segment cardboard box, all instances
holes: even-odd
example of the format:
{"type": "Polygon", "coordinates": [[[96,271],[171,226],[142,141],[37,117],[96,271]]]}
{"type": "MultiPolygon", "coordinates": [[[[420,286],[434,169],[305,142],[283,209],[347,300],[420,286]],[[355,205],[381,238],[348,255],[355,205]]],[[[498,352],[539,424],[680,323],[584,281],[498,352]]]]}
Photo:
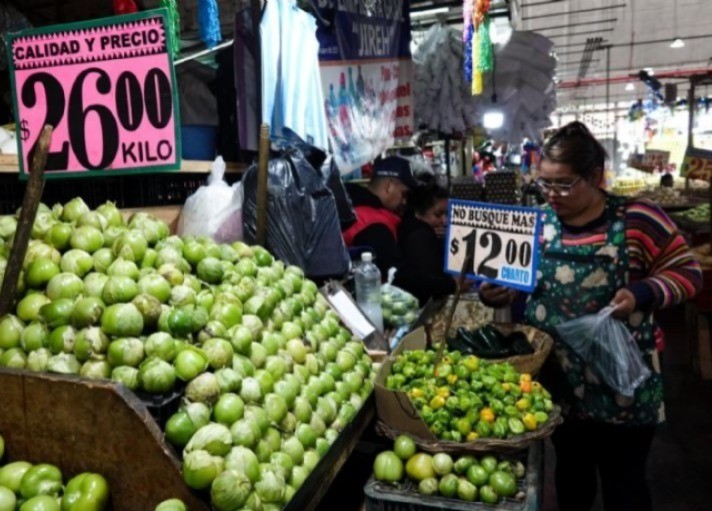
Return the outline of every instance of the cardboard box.
{"type": "Polygon", "coordinates": [[[376,377],[375,384],[375,393],[378,418],[389,427],[400,432],[406,433],[420,439],[437,442],[438,438],[434,436],[405,392],[389,390],[386,386],[386,378],[391,372],[391,368],[397,356],[405,351],[425,349],[426,345],[425,331],[422,327],[405,336],[393,353],[385,359],[376,377]]]}

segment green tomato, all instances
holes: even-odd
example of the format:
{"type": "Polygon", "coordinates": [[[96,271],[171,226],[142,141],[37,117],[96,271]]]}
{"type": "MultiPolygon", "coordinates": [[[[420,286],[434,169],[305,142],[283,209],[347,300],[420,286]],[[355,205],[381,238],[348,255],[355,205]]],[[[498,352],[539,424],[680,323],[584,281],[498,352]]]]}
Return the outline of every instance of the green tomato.
{"type": "Polygon", "coordinates": [[[406,461],[412,457],[416,452],[416,445],[414,441],[409,437],[405,435],[401,435],[396,438],[394,445],[394,450],[396,454],[401,460],[406,461]]]}
{"type": "Polygon", "coordinates": [[[467,480],[465,479],[460,479],[458,484],[457,495],[459,499],[465,501],[472,502],[476,499],[477,495],[477,487],[467,480]]]}
{"type": "Polygon", "coordinates": [[[41,319],[40,311],[41,307],[51,302],[51,299],[43,294],[33,293],[24,297],[17,305],[17,316],[22,320],[26,322],[42,320],[41,319]]]}
{"type": "Polygon", "coordinates": [[[83,473],[74,477],[68,482],[63,495],[61,505],[61,511],[101,511],[105,509],[108,503],[109,497],[109,487],[107,482],[104,477],[98,474],[90,473],[83,473]]]}
{"type": "Polygon", "coordinates": [[[406,473],[413,480],[418,481],[437,476],[433,466],[433,458],[429,454],[423,453],[417,453],[408,460],[406,464],[406,473]]]}
{"type": "Polygon", "coordinates": [[[186,505],[179,499],[168,499],[158,504],[154,511],[188,511],[186,505]]]}
{"type": "Polygon", "coordinates": [[[399,482],[403,479],[404,471],[403,461],[401,459],[394,451],[384,451],[377,456],[374,462],[374,476],[376,480],[385,482],[394,483],[399,482]]]}
{"type": "Polygon", "coordinates": [[[60,511],[60,506],[57,501],[56,497],[45,495],[39,495],[27,500],[20,506],[19,511],[60,511]]]}
{"type": "Polygon", "coordinates": [[[195,425],[186,411],[181,410],[170,417],[166,423],[165,430],[166,439],[175,446],[181,449],[186,446],[198,429],[195,425]]]}
{"type": "Polygon", "coordinates": [[[115,304],[110,306],[104,311],[101,321],[102,330],[110,335],[125,337],[139,336],[143,330],[144,324],[143,317],[134,304],[115,304]]]}
{"type": "Polygon", "coordinates": [[[23,322],[16,316],[10,314],[3,316],[0,320],[0,349],[4,350],[19,347],[24,327],[23,322]]]}
{"type": "Polygon", "coordinates": [[[517,489],[516,479],[514,475],[510,473],[498,470],[491,474],[489,480],[489,484],[498,495],[505,498],[515,496],[517,489]]]}
{"type": "Polygon", "coordinates": [[[24,476],[32,467],[31,463],[23,461],[19,461],[10,463],[0,468],[0,487],[4,487],[10,489],[14,494],[19,494],[20,490],[21,482],[24,476]]]}
{"type": "Polygon", "coordinates": [[[485,485],[489,480],[489,473],[482,466],[478,464],[474,464],[469,467],[467,471],[467,479],[473,484],[478,487],[485,485]]]}
{"type": "Polygon", "coordinates": [[[453,498],[456,496],[459,486],[459,480],[456,475],[451,473],[445,476],[440,480],[438,489],[440,493],[447,498],[453,498]]]}
{"type": "Polygon", "coordinates": [[[59,298],[41,307],[40,312],[41,318],[50,328],[54,328],[69,324],[75,304],[73,299],[69,298],[59,298]]]}
{"type": "Polygon", "coordinates": [[[17,502],[16,495],[10,489],[0,486],[0,511],[15,511],[17,502]]]}
{"type": "Polygon", "coordinates": [[[89,226],[83,226],[75,229],[70,238],[70,245],[72,248],[82,250],[91,254],[103,247],[104,239],[102,232],[97,228],[89,226]]]}
{"type": "Polygon", "coordinates": [[[25,273],[25,281],[30,288],[43,288],[51,279],[51,278],[60,273],[60,269],[58,265],[51,260],[44,258],[40,258],[31,263],[25,273]]]}
{"type": "Polygon", "coordinates": [[[64,223],[56,223],[50,227],[44,237],[44,242],[59,250],[63,250],[68,247],[73,230],[71,225],[64,223]]]}
{"type": "Polygon", "coordinates": [[[483,503],[490,504],[497,504],[499,501],[499,496],[491,486],[486,485],[479,488],[479,495],[480,499],[483,503]]]}
{"type": "Polygon", "coordinates": [[[38,464],[29,469],[22,478],[20,485],[20,493],[24,499],[28,499],[40,495],[47,495],[56,497],[62,491],[62,476],[61,472],[56,466],[48,464],[38,464]]]}

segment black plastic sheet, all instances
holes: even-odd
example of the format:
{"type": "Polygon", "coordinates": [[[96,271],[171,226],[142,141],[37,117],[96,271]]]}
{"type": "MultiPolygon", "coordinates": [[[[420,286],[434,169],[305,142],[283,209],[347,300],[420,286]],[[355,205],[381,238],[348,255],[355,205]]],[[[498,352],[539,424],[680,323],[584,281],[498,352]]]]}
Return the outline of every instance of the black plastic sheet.
{"type": "MultiPolygon", "coordinates": [[[[350,259],[342,237],[336,200],[321,171],[326,155],[320,150],[305,143],[292,135],[282,142],[285,147],[271,158],[268,166],[266,248],[286,263],[301,267],[307,276],[313,279],[342,276],[348,272],[350,259]]],[[[243,179],[244,194],[243,213],[244,236],[247,243],[256,243],[257,191],[257,166],[253,165],[247,171],[243,179]]]]}

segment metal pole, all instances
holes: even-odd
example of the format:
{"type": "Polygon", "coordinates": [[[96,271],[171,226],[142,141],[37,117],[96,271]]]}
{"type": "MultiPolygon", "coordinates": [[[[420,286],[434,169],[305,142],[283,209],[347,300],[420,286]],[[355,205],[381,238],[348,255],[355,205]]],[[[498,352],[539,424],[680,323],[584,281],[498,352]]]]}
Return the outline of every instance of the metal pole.
{"type": "MultiPolygon", "coordinates": [[[[609,44],[606,48],[606,108],[610,108],[610,74],[611,70],[610,59],[611,46],[609,44]]],[[[608,125],[609,120],[607,117],[606,122],[608,125]]]]}
{"type": "Polygon", "coordinates": [[[695,107],[695,96],[696,80],[694,78],[690,78],[690,86],[688,92],[688,147],[694,147],[694,136],[693,131],[694,127],[695,107]]]}

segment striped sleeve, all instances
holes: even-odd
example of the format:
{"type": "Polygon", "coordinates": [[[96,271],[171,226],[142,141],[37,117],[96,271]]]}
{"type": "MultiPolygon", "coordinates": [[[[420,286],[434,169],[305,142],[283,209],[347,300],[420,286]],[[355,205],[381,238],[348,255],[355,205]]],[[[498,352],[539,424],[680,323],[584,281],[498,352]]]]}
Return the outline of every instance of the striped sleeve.
{"type": "Polygon", "coordinates": [[[639,309],[652,310],[667,307],[681,303],[693,297],[702,289],[702,272],[689,247],[674,223],[663,210],[653,203],[645,200],[635,200],[628,205],[626,211],[626,236],[631,274],[629,289],[635,294],[639,309]]]}

